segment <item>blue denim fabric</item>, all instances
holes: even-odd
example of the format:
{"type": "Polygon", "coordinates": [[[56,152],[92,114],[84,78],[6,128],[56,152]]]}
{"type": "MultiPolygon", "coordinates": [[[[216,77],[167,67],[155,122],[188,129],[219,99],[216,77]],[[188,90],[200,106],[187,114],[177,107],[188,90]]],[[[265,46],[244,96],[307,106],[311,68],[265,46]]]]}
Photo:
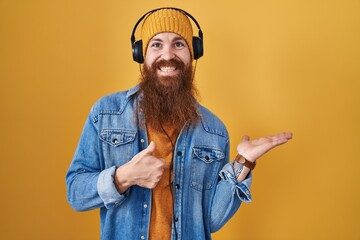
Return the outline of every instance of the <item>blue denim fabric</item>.
{"type": "MultiPolygon", "coordinates": [[[[118,193],[113,182],[116,167],[122,165],[131,160],[133,156],[148,146],[147,134],[146,129],[139,124],[143,118],[142,113],[138,109],[138,105],[141,94],[137,86],[128,91],[116,93],[102,98],[93,106],[86,122],[75,155],[66,175],[67,193],[68,201],[75,210],[83,211],[100,208],[101,236],[102,240],[133,239],[148,239],[151,208],[151,190],[137,186],[132,186],[123,194],[118,193]]],[[[233,215],[237,210],[242,202],[251,202],[251,195],[249,191],[252,178],[251,174],[241,183],[236,183],[236,174],[232,163],[228,163],[229,155],[229,137],[226,129],[222,122],[207,109],[199,105],[200,120],[197,125],[185,124],[177,139],[174,155],[174,211],[175,227],[172,231],[172,239],[177,233],[177,239],[211,239],[211,233],[220,229],[233,215]]]]}

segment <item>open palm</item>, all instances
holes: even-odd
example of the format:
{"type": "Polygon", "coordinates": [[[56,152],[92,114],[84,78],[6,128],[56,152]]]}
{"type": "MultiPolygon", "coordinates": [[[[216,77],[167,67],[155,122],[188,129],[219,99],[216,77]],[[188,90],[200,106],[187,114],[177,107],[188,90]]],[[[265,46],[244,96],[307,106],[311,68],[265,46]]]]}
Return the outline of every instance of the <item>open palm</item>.
{"type": "Polygon", "coordinates": [[[242,142],[237,146],[237,150],[239,154],[243,155],[248,160],[253,162],[267,152],[275,147],[285,143],[292,138],[292,133],[288,132],[282,132],[284,133],[279,133],[275,135],[264,137],[259,138],[252,140],[246,135],[242,137],[242,142]]]}

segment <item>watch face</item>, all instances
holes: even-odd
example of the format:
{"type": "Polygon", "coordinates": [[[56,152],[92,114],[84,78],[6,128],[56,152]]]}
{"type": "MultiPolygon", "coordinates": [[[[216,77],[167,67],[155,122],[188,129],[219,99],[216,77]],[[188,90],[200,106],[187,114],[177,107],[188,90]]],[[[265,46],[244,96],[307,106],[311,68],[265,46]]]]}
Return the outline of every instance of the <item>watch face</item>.
{"type": "Polygon", "coordinates": [[[245,159],[242,155],[238,154],[237,154],[235,158],[236,161],[243,164],[243,162],[244,164],[246,160],[245,159]]]}
{"type": "Polygon", "coordinates": [[[240,163],[249,168],[252,170],[255,168],[256,163],[254,162],[249,161],[241,155],[239,154],[237,154],[235,160],[239,163],[240,163]]]}
{"type": "Polygon", "coordinates": [[[244,164],[246,161],[244,157],[240,155],[238,159],[238,162],[242,164],[244,164]]]}

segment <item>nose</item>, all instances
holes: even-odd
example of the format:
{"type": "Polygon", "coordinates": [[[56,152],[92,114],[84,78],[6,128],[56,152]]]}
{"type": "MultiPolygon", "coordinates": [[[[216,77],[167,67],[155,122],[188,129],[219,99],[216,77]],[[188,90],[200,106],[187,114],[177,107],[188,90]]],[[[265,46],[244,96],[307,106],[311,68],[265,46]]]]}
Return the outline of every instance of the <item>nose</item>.
{"type": "Polygon", "coordinates": [[[175,54],[173,50],[170,46],[166,46],[168,47],[164,47],[162,53],[162,59],[167,60],[169,60],[175,57],[175,54]]]}

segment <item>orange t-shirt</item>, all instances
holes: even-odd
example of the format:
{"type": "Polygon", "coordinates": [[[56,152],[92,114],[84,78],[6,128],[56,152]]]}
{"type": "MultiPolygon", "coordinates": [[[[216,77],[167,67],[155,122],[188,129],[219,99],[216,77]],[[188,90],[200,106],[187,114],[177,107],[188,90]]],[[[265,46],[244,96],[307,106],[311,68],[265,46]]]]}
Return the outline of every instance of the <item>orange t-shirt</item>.
{"type": "Polygon", "coordinates": [[[167,239],[171,239],[171,233],[173,210],[173,201],[170,186],[172,179],[170,168],[172,161],[173,154],[172,149],[172,143],[175,144],[178,135],[178,131],[174,128],[168,127],[164,127],[164,129],[168,135],[167,136],[163,131],[158,132],[147,125],[148,135],[149,142],[154,141],[156,145],[156,148],[153,154],[156,157],[164,159],[166,162],[166,167],[160,180],[157,185],[152,191],[152,197],[151,212],[150,225],[149,238],[150,240],[167,239]],[[170,137],[171,141],[169,140],[168,136],[170,137]]]}

